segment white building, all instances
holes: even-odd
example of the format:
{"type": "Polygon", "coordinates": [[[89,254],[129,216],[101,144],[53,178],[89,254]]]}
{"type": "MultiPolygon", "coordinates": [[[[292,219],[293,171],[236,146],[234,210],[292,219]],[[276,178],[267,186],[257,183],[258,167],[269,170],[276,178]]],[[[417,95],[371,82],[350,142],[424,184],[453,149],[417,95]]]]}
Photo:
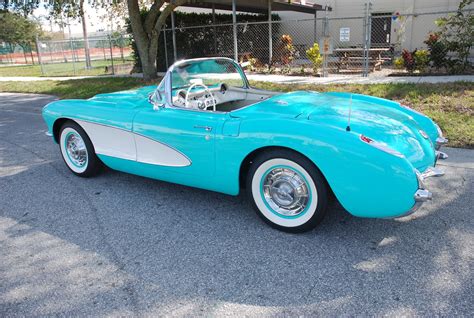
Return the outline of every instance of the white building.
{"type": "MultiPolygon", "coordinates": [[[[461,0],[372,0],[370,10],[372,16],[371,29],[371,40],[372,46],[393,46],[399,49],[404,48],[411,50],[418,48],[427,47],[424,43],[428,33],[437,30],[435,20],[446,15],[444,12],[457,10],[461,0]],[[440,13],[438,14],[427,14],[429,13],[440,13]]],[[[327,13],[329,20],[329,34],[335,45],[359,46],[363,43],[364,22],[363,18],[366,13],[366,0],[328,0],[326,1],[316,1],[321,5],[330,7],[331,11],[327,13]]],[[[296,33],[294,38],[295,44],[307,38],[314,33],[314,26],[306,22],[300,22],[304,30],[294,31],[296,21],[290,22],[292,20],[313,19],[314,15],[287,11],[278,13],[282,19],[289,22],[283,24],[283,32],[296,33]]],[[[316,26],[318,36],[322,35],[323,24],[319,19],[325,17],[326,13],[318,10],[317,15],[318,21],[316,26]]]]}

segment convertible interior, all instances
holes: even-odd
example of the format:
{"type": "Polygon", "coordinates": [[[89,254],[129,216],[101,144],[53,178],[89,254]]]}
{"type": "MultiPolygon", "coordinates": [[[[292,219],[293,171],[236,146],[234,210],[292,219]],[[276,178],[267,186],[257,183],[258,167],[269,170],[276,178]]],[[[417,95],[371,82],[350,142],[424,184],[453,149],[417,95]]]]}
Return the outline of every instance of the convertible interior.
{"type": "Polygon", "coordinates": [[[201,81],[197,81],[188,87],[176,89],[173,92],[173,105],[177,107],[189,108],[201,110],[227,112],[238,109],[266,99],[279,93],[251,88],[241,88],[230,86],[224,83],[221,83],[209,86],[204,85],[201,81]]]}
{"type": "Polygon", "coordinates": [[[227,112],[247,106],[266,99],[278,93],[274,92],[256,89],[248,87],[248,83],[245,74],[238,64],[229,59],[219,58],[210,58],[208,59],[201,59],[189,60],[175,66],[172,70],[170,75],[171,87],[171,93],[173,106],[204,111],[214,111],[227,112]]]}

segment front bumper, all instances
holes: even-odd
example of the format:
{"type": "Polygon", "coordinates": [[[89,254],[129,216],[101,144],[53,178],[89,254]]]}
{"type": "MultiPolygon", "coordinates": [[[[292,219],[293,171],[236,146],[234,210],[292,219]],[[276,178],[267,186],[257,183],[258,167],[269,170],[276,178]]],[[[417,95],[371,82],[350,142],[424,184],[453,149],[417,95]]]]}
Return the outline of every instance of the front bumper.
{"type": "MultiPolygon", "coordinates": [[[[444,171],[434,166],[435,167],[429,167],[422,173],[415,169],[416,174],[418,182],[418,189],[414,195],[415,204],[409,211],[400,217],[407,216],[414,213],[421,207],[424,202],[432,200],[432,193],[427,189],[425,185],[424,180],[430,177],[439,177],[444,175],[444,171]]],[[[436,146],[435,144],[436,154],[436,162],[440,159],[443,160],[448,158],[448,155],[445,153],[438,150],[449,141],[445,138],[444,138],[441,131],[438,126],[439,137],[436,140],[436,146]]]]}

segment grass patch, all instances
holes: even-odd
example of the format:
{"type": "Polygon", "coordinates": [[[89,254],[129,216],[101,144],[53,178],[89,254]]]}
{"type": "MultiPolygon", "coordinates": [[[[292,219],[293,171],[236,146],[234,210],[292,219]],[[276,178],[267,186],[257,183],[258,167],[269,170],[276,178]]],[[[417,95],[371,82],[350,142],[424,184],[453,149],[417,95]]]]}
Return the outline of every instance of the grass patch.
{"type": "MultiPolygon", "coordinates": [[[[59,76],[91,76],[111,74],[111,68],[106,73],[106,66],[111,66],[111,60],[92,60],[91,62],[92,68],[87,69],[84,61],[72,63],[73,62],[61,63],[49,63],[47,61],[43,64],[44,76],[52,77],[59,76]]],[[[35,65],[26,65],[4,66],[0,66],[0,77],[38,77],[42,76],[41,66],[37,64],[35,65]]],[[[134,61],[125,59],[125,60],[114,58],[114,65],[129,64],[134,61]]]]}
{"type": "MultiPolygon", "coordinates": [[[[457,147],[474,148],[474,82],[461,82],[437,84],[351,84],[319,85],[277,84],[265,82],[251,82],[252,86],[264,89],[280,91],[311,90],[323,92],[330,91],[339,91],[366,94],[398,101],[428,115],[438,123],[449,139],[449,146],[457,147]]],[[[55,95],[61,98],[88,98],[97,94],[135,88],[154,83],[147,83],[140,79],[134,78],[92,78],[63,81],[0,82],[0,92],[11,92],[38,93],[55,95]]]]}
{"type": "Polygon", "coordinates": [[[123,90],[136,88],[151,84],[137,78],[123,77],[105,77],[101,78],[96,78],[80,79],[61,81],[48,80],[42,81],[18,81],[0,82],[0,92],[8,92],[31,93],[55,95],[62,99],[82,99],[89,98],[100,93],[106,93],[123,90]]]}

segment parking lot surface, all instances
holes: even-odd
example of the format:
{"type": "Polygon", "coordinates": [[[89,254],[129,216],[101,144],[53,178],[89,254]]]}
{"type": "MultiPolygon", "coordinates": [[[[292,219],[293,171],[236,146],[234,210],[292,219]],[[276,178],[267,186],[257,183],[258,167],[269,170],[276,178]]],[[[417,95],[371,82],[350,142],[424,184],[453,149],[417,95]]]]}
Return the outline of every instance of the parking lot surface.
{"type": "Polygon", "coordinates": [[[96,178],[82,179],[70,173],[61,159],[58,146],[44,134],[46,127],[41,118],[41,107],[55,98],[50,96],[15,94],[0,94],[0,316],[206,316],[342,316],[365,315],[474,316],[474,150],[446,149],[451,158],[440,163],[447,174],[442,178],[429,179],[427,183],[435,198],[412,216],[395,220],[353,218],[336,203],[332,204],[327,217],[317,229],[309,233],[294,235],[273,230],[260,221],[243,196],[235,197],[143,178],[108,170],[96,178]]]}

